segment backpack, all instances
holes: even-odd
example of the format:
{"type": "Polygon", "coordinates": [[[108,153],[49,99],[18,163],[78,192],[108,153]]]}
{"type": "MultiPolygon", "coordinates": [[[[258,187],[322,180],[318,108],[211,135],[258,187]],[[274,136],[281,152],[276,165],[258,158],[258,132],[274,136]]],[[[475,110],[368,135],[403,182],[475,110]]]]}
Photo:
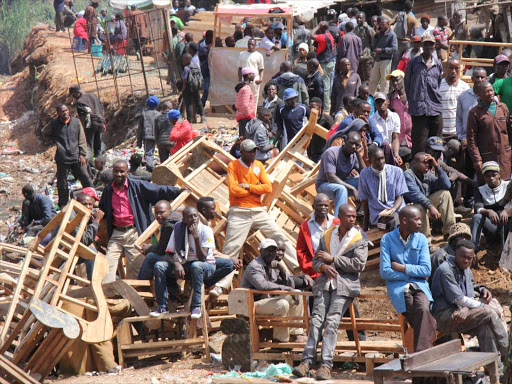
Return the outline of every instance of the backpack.
{"type": "Polygon", "coordinates": [[[203,87],[203,78],[201,72],[201,70],[195,65],[191,65],[189,66],[190,70],[188,78],[188,86],[190,87],[190,91],[195,92],[201,90],[203,87]]]}
{"type": "Polygon", "coordinates": [[[397,36],[398,39],[405,39],[407,35],[407,16],[405,12],[401,10],[398,15],[396,21],[394,31],[397,36]]]}

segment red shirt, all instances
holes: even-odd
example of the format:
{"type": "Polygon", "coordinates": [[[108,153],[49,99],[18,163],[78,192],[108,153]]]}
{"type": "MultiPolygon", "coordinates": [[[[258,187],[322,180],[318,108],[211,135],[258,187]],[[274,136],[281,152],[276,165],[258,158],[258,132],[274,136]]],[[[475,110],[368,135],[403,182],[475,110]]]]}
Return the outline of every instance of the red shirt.
{"type": "Polygon", "coordinates": [[[133,212],[130,205],[128,194],[128,179],[126,179],[122,189],[118,189],[113,183],[112,188],[113,192],[112,197],[112,201],[113,223],[115,227],[124,227],[134,225],[134,219],[133,212]]]}

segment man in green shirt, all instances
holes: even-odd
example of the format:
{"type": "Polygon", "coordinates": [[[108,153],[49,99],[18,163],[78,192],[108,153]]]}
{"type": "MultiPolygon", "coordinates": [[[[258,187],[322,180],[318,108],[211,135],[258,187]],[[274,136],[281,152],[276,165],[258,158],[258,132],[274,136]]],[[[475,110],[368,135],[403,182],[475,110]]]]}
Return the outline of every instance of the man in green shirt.
{"type": "Polygon", "coordinates": [[[505,103],[510,111],[512,110],[512,77],[506,77],[508,78],[496,79],[493,86],[496,96],[499,96],[501,102],[505,103]]]}

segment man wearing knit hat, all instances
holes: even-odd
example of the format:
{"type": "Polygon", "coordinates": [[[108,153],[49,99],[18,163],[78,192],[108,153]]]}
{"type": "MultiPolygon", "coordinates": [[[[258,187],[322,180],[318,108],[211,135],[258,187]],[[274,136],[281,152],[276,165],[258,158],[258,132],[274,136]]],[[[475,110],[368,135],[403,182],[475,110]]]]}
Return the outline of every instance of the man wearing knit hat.
{"type": "Polygon", "coordinates": [[[441,264],[447,260],[451,256],[455,256],[455,247],[457,243],[461,240],[471,240],[471,230],[469,226],[464,223],[460,222],[454,224],[450,227],[448,239],[448,243],[442,248],[437,251],[431,255],[431,274],[429,280],[429,284],[432,285],[432,280],[436,271],[441,264]]]}
{"type": "Polygon", "coordinates": [[[152,170],[154,166],[155,136],[155,124],[156,118],[161,114],[156,110],[160,102],[158,96],[151,96],[146,100],[147,109],[142,112],[138,127],[137,140],[137,147],[142,148],[143,144],[145,154],[144,156],[148,170],[152,170]]]}
{"type": "Polygon", "coordinates": [[[475,194],[474,214],[471,224],[472,239],[478,251],[480,244],[480,238],[483,231],[488,244],[497,244],[501,246],[504,244],[504,240],[509,228],[509,216],[504,208],[507,202],[505,196],[510,180],[501,180],[500,173],[500,167],[498,163],[493,161],[488,161],[482,165],[482,173],[485,184],[476,189],[475,194]]]}

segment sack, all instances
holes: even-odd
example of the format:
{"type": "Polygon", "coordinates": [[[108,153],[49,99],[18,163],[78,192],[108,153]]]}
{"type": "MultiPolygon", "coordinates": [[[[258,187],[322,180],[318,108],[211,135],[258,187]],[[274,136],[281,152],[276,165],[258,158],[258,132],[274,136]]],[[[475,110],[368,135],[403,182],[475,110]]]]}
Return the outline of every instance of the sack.
{"type": "Polygon", "coordinates": [[[195,92],[201,90],[203,87],[203,80],[202,75],[200,70],[197,66],[193,65],[189,65],[190,70],[187,83],[187,85],[191,88],[189,88],[191,92],[195,92]]]}
{"type": "Polygon", "coordinates": [[[405,39],[407,35],[407,16],[405,12],[401,10],[398,15],[396,21],[394,31],[397,36],[398,39],[405,39]]]}

